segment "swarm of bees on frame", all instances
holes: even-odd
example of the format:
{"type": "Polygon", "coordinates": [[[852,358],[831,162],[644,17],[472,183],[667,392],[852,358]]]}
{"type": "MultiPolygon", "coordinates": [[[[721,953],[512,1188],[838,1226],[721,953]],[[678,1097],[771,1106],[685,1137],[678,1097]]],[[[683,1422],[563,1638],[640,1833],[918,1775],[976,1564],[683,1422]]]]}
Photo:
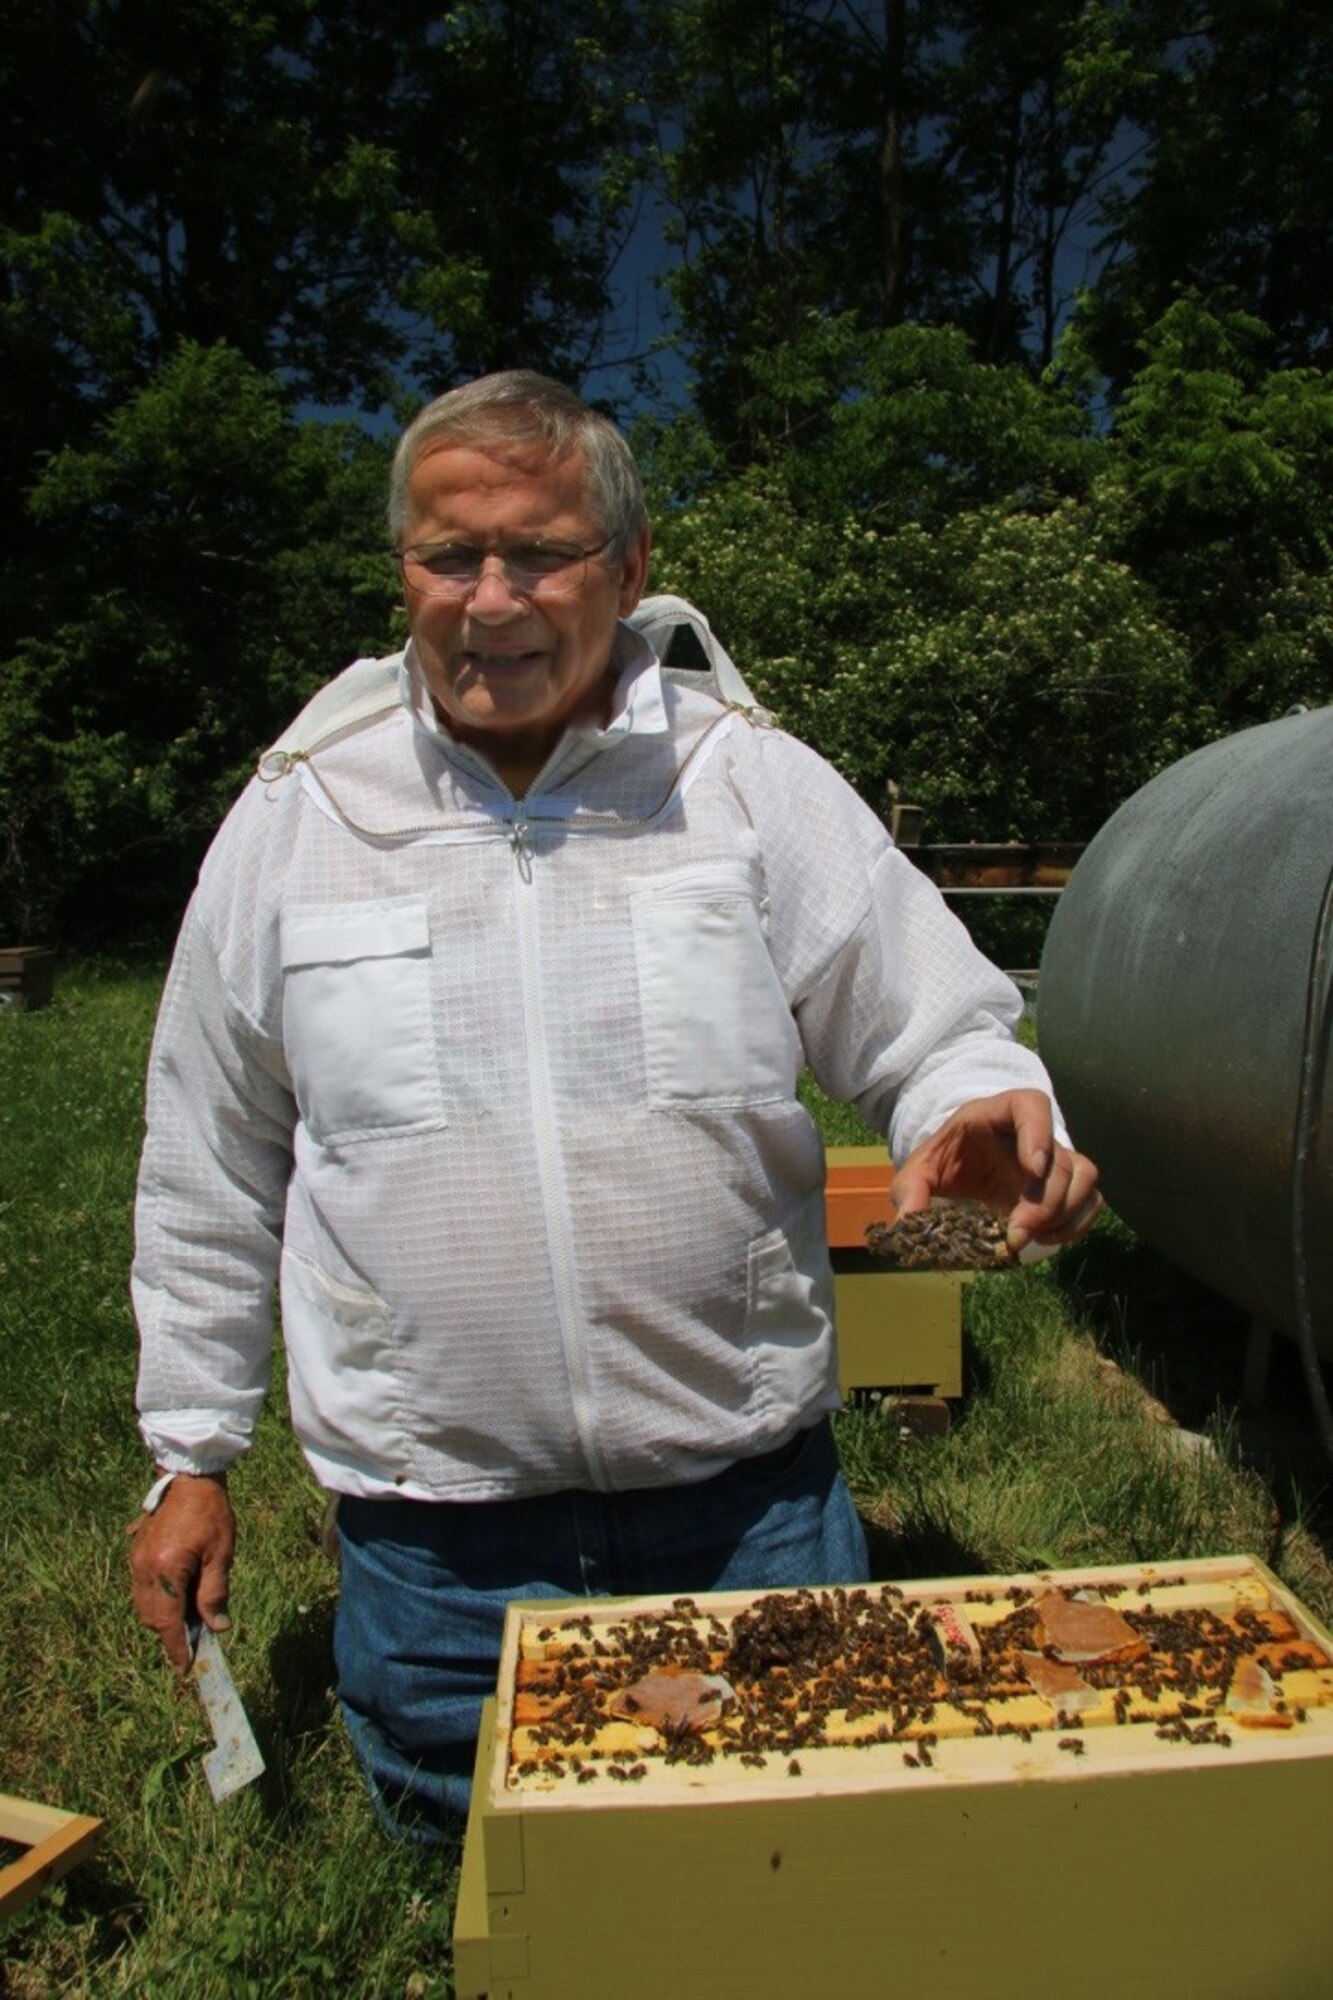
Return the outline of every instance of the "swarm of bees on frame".
{"type": "MultiPolygon", "coordinates": [[[[906,1770],[935,1770],[942,1736],[1013,1737],[1027,1744],[1043,1729],[1058,1731],[1057,1748],[1071,1757],[1084,1756],[1087,1711],[1116,1726],[1149,1725],[1166,1740],[1226,1750],[1237,1728],[1291,1729],[1305,1720],[1305,1709],[1282,1696],[1283,1673],[1320,1671],[1321,1700],[1333,1700],[1333,1665],[1280,1608],[1258,1610],[1240,1600],[1230,1612],[1149,1602],[1127,1606],[1122,1580],[1060,1590],[978,1589],[953,1602],[910,1602],[896,1586],[775,1593],[724,1619],[689,1597],[606,1624],[582,1613],[536,1631],[541,1657],[521,1660],[515,1692],[514,1731],[521,1739],[509,1776],[639,1783],[654,1763],[700,1766],[731,1758],[744,1767],[802,1776],[801,1752],[897,1744],[906,1770]],[[984,1617],[968,1618],[972,1603],[992,1607],[984,1617]],[[1033,1694],[1047,1705],[1034,1723],[1033,1694]]],[[[1155,1587],[1167,1591],[1185,1579],[1162,1578],[1155,1587]]]]}

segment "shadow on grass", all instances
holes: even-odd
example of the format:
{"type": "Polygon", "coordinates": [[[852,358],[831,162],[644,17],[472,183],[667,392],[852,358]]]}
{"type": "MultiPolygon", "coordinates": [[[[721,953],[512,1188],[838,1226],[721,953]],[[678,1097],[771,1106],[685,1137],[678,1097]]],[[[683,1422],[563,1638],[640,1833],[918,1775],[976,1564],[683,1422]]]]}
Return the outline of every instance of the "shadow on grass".
{"type": "Polygon", "coordinates": [[[272,1728],[292,1740],[323,1731],[328,1722],[335,1677],[333,1632],[337,1603],[337,1589],[330,1589],[310,1606],[303,1609],[280,1628],[267,1653],[274,1696],[266,1718],[272,1728]]]}
{"type": "Polygon", "coordinates": [[[49,1929],[52,1918],[51,1902],[55,1902],[60,1930],[85,1932],[82,1949],[87,1968],[94,1973],[108,1972],[134,1938],[154,1920],[152,1901],[101,1852],[96,1852],[63,1878],[52,1895],[37,1897],[0,1934],[0,1993],[9,1993],[11,1978],[16,2000],[30,1992],[35,1996],[56,1992],[41,1973],[33,1975],[38,1983],[26,1987],[22,1980],[28,1957],[40,1932],[49,1929]]]}
{"type": "Polygon", "coordinates": [[[954,1426],[966,1420],[970,1404],[974,1400],[984,1400],[992,1394],[995,1378],[995,1365],[988,1351],[979,1341],[965,1320],[962,1339],[962,1379],[964,1391],[963,1397],[951,1405],[954,1426]]]}
{"type": "Polygon", "coordinates": [[[297,1612],[281,1627],[268,1648],[267,1697],[254,1703],[249,1717],[267,1766],[257,1785],[265,1813],[271,1821],[281,1818],[294,1825],[303,1817],[298,1788],[292,1784],[290,1773],[314,1739],[324,1739],[336,1722],[333,1628],[338,1594],[333,1590],[297,1612]]]}
{"type": "MultiPolygon", "coordinates": [[[[1112,1218],[1061,1256],[1055,1274],[1071,1310],[1094,1337],[1100,1350],[1137,1378],[1183,1428],[1199,1432],[1219,1421],[1233,1433],[1244,1461],[1260,1474],[1273,1494],[1284,1523],[1301,1520],[1333,1558],[1333,1470],[1322,1448],[1296,1343],[1283,1335],[1274,1338],[1261,1401],[1253,1406],[1244,1400],[1250,1321],[1244,1310],[1215,1294],[1112,1218]]],[[[1333,1399],[1333,1370],[1322,1370],[1326,1390],[1333,1399]]]]}
{"type": "Polygon", "coordinates": [[[944,1527],[925,1518],[903,1520],[889,1527],[863,1518],[872,1582],[889,1582],[985,1573],[990,1566],[980,1552],[944,1527]]]}

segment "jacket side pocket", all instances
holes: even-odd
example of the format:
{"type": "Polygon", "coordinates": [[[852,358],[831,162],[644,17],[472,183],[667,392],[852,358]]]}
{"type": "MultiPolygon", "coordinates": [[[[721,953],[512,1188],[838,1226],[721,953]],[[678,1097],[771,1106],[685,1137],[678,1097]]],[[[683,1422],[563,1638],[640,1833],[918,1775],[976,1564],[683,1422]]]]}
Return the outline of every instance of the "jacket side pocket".
{"type": "Polygon", "coordinates": [[[281,1311],[288,1370],[288,1395],[298,1440],[326,1456],[379,1467],[404,1463],[410,1445],[402,1418],[402,1390],[394,1364],[392,1321],[388,1305],[375,1292],[342,1284],[300,1253],[284,1248],[281,1263],[281,1311]]]}
{"type": "Polygon", "coordinates": [[[754,1362],[767,1417],[775,1434],[800,1418],[839,1407],[832,1305],[832,1276],[825,1239],[822,1189],[789,1217],[785,1227],[772,1230],[750,1245],[747,1264],[747,1299],[744,1338],[754,1362]]]}

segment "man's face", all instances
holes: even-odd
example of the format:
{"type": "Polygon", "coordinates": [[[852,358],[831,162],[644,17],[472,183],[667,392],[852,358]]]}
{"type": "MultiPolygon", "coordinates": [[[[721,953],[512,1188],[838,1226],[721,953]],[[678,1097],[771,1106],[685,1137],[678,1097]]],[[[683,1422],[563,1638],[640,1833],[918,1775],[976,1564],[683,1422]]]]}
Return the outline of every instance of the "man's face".
{"type": "MultiPolygon", "coordinates": [[[[580,586],[571,595],[519,594],[497,561],[486,561],[474,589],[464,598],[430,596],[412,588],[409,565],[405,595],[410,627],[424,676],[442,720],[456,737],[484,751],[510,786],[530,782],[569,723],[605,720],[611,692],[609,665],[616,623],[638,603],[646,575],[649,541],[646,532],[619,564],[600,554],[589,559],[580,586]]],[[[551,542],[588,550],[604,542],[604,532],[589,505],[584,455],[578,451],[556,461],[443,442],[423,447],[410,477],[404,548],[457,544],[494,553],[551,542]]]]}

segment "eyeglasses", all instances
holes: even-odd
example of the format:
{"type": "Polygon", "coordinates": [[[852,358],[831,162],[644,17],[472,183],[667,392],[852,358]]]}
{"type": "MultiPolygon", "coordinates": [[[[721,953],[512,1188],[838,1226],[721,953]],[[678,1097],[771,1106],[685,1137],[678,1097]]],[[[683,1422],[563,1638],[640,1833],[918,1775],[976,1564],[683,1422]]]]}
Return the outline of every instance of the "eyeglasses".
{"type": "Polygon", "coordinates": [[[443,543],[411,546],[398,552],[406,586],[421,595],[465,600],[479,587],[487,560],[494,556],[499,562],[508,587],[514,594],[529,598],[554,598],[575,595],[583,585],[589,560],[605,551],[615,537],[610,536],[588,549],[560,542],[534,542],[501,549],[486,549],[462,543],[443,543]]]}

